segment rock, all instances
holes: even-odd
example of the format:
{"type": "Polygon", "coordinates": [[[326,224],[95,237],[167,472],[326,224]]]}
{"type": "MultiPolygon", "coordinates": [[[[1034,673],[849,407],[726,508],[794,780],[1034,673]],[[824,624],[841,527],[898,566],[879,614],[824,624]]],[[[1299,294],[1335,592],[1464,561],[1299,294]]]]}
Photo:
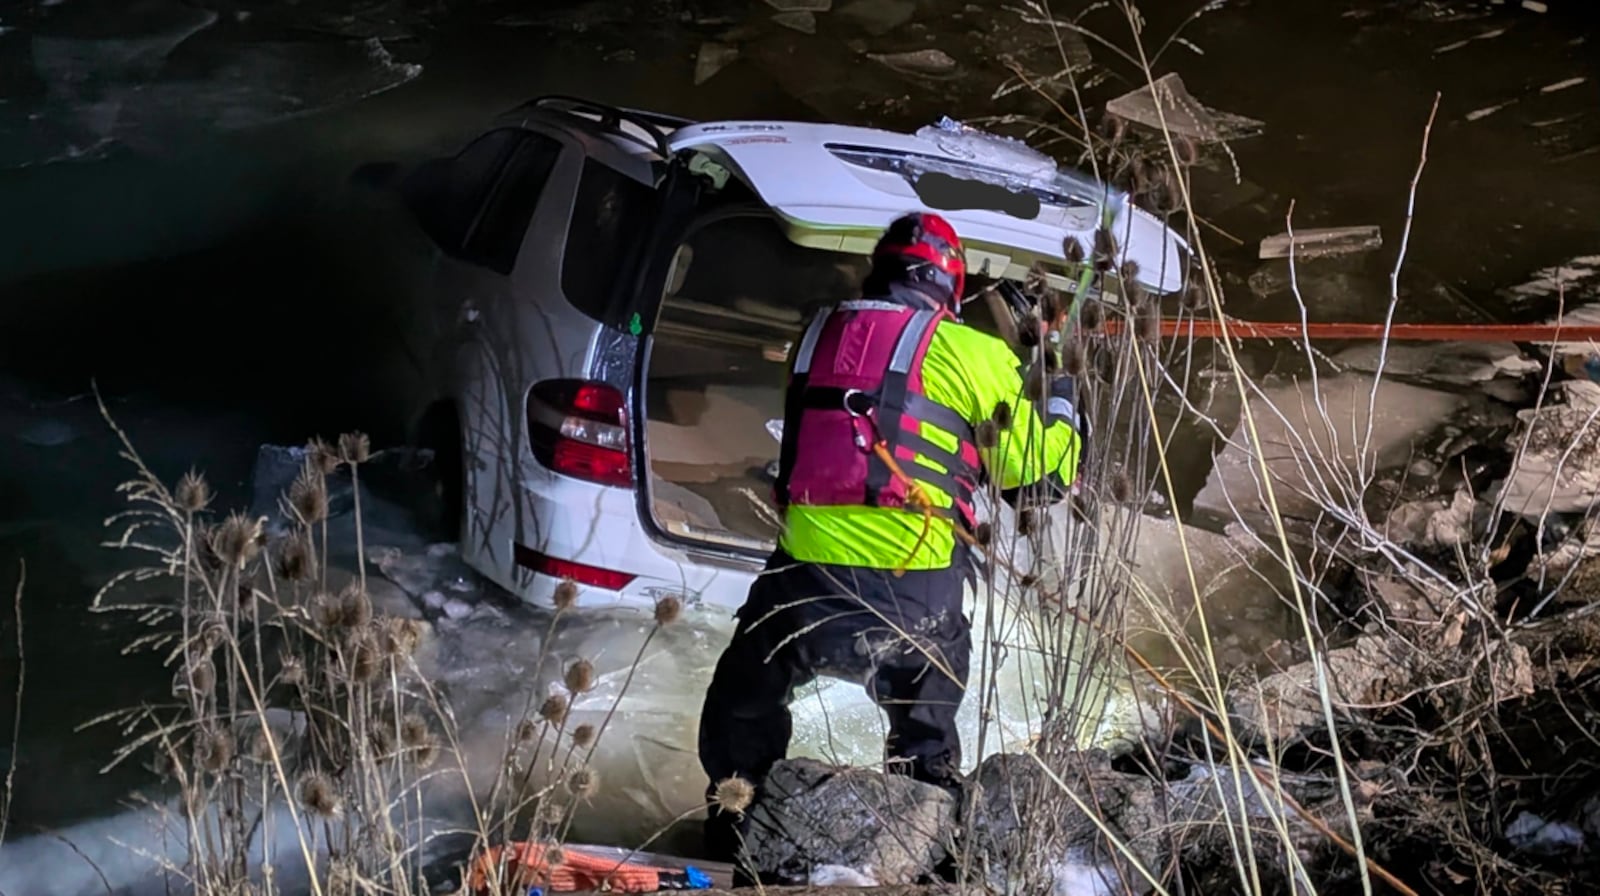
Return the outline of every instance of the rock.
{"type": "MultiPolygon", "coordinates": [[[[1370,714],[1384,704],[1401,701],[1434,685],[1445,687],[1455,684],[1472,689],[1473,699],[1493,703],[1529,696],[1534,692],[1532,656],[1526,647],[1511,641],[1494,641],[1467,651],[1460,649],[1464,620],[1457,601],[1457,611],[1427,633],[1429,643],[1422,649],[1397,636],[1363,635],[1348,645],[1327,651],[1321,658],[1336,722],[1356,711],[1370,714]]],[[[1230,692],[1229,705],[1239,727],[1281,745],[1316,737],[1327,728],[1317,681],[1322,677],[1315,662],[1307,661],[1260,679],[1255,687],[1245,686],[1230,692]]]]}
{"type": "Polygon", "coordinates": [[[765,780],[760,797],[750,811],[750,825],[746,839],[750,858],[757,871],[796,883],[807,882],[817,868],[832,866],[881,884],[911,884],[932,876],[936,866],[949,854],[957,801],[951,793],[904,776],[883,774],[874,770],[834,767],[808,758],[778,762],[765,780]]]}
{"type": "Polygon", "coordinates": [[[1468,545],[1488,531],[1493,515],[1488,507],[1482,507],[1466,489],[1460,489],[1450,499],[1439,496],[1404,503],[1395,507],[1389,514],[1385,527],[1385,537],[1398,543],[1432,548],[1468,545]]]}
{"type": "Polygon", "coordinates": [[[1548,821],[1524,809],[1508,826],[1505,833],[1507,839],[1516,849],[1528,853],[1546,856],[1558,856],[1583,850],[1584,834],[1578,827],[1568,823],[1556,821],[1548,821]]]}
{"type": "Polygon", "coordinates": [[[888,33],[910,21],[917,9],[913,0],[854,0],[839,9],[835,15],[839,19],[855,25],[872,36],[881,36],[888,33]]]}
{"type": "Polygon", "coordinates": [[[807,34],[815,34],[817,25],[814,13],[805,11],[779,13],[772,16],[772,21],[787,28],[807,34]]]}
{"type": "Polygon", "coordinates": [[[956,61],[941,49],[926,49],[922,50],[888,54],[867,54],[869,58],[882,64],[891,69],[905,74],[937,77],[948,76],[954,73],[957,67],[956,61]]]}
{"type": "Polygon", "coordinates": [[[443,611],[446,616],[451,619],[460,619],[470,615],[473,611],[473,606],[465,601],[453,598],[446,601],[443,605],[443,611]]]}
{"type": "Polygon", "coordinates": [[[966,848],[974,868],[985,869],[988,884],[994,892],[1059,893],[1149,893],[1149,881],[1102,832],[1101,825],[1133,850],[1141,867],[1157,875],[1164,859],[1163,814],[1155,783],[1147,778],[1114,772],[1103,750],[1074,754],[1060,761],[1055,773],[1066,785],[1065,791],[1031,755],[999,753],[986,759],[970,777],[961,803],[965,810],[962,828],[970,832],[966,848]],[[1093,807],[1096,818],[1084,812],[1082,806],[1093,807]],[[1053,811],[1038,811],[1048,805],[1053,811]]]}

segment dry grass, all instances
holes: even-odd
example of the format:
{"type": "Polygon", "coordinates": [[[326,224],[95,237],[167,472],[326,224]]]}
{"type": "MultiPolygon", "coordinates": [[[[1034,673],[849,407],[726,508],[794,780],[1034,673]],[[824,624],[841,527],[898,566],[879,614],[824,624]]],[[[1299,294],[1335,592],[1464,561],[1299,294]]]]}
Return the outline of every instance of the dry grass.
{"type": "MultiPolygon", "coordinates": [[[[129,737],[111,763],[145,760],[161,773],[175,798],[153,810],[174,816],[186,833],[185,856],[166,869],[201,894],[411,894],[429,891],[423,873],[432,841],[448,835],[471,834],[474,855],[488,846],[527,839],[560,846],[578,809],[605,784],[589,764],[607,725],[568,727],[568,700],[560,694],[540,700],[530,689],[521,714],[505,730],[503,760],[491,775],[469,767],[449,700],[427,680],[417,661],[418,646],[429,636],[426,622],[375,611],[362,569],[341,587],[330,573],[327,476],[343,466],[356,479],[371,450],[364,435],[347,433],[333,446],[313,440],[305,466],[282,498],[293,527],[279,539],[268,539],[261,520],[216,508],[204,477],[191,471],[170,489],[141,461],[134,447],[108,417],[136,474],[122,488],[131,508],[108,521],[122,530],[111,546],[142,553],[146,562],[109,583],[95,598],[93,610],[130,616],[146,629],[127,649],[160,651],[174,672],[170,699],[124,710],[88,723],[118,725],[129,737]],[[460,813],[441,802],[470,805],[472,823],[465,831],[441,822],[460,813]],[[263,877],[261,850],[281,857],[263,877]],[[113,596],[130,585],[140,597],[118,601],[113,596]],[[276,826],[273,813],[285,813],[292,824],[276,826]]],[[[575,696],[592,686],[594,668],[581,658],[566,668],[565,687],[575,696]]],[[[538,668],[558,626],[578,604],[571,588],[542,639],[538,668]]],[[[668,597],[657,608],[651,634],[678,621],[681,607],[668,597]]],[[[504,854],[488,885],[501,892],[504,854]]],[[[360,546],[362,522],[358,508],[354,522],[360,546]]]]}

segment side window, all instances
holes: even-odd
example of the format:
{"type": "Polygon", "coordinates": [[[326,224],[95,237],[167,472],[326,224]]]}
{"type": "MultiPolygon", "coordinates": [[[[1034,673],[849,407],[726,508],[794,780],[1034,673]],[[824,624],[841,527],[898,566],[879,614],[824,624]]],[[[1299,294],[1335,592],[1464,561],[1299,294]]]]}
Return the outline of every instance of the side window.
{"type": "Polygon", "coordinates": [[[653,189],[602,163],[587,158],[577,193],[561,264],[561,287],[568,301],[591,318],[603,319],[619,279],[630,274],[619,263],[648,236],[655,196],[653,189]]]}
{"type": "Polygon", "coordinates": [[[463,253],[466,260],[483,265],[501,274],[509,274],[514,266],[536,206],[563,147],[557,140],[543,135],[528,133],[515,150],[468,237],[463,253]]]}
{"type": "Polygon", "coordinates": [[[511,271],[536,204],[562,147],[551,138],[515,128],[501,128],[476,139],[453,157],[432,159],[420,165],[402,184],[402,194],[427,235],[449,255],[507,274],[511,271]]]}

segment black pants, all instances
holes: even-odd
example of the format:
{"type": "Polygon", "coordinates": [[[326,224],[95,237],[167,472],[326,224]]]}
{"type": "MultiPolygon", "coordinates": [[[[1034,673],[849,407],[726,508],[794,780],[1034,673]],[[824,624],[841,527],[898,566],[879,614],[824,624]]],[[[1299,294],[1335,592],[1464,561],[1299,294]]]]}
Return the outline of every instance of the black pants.
{"type": "MultiPolygon", "coordinates": [[[[961,746],[955,720],[967,681],[971,648],[970,623],[962,611],[962,584],[972,573],[970,555],[963,548],[945,570],[909,571],[897,579],[887,570],[798,563],[780,550],[774,552],[737,615],[736,631],[717,665],[705,699],[699,729],[699,756],[709,780],[708,801],[718,782],[736,774],[758,787],[773,764],[786,757],[793,724],[788,707],[795,690],[822,676],[860,681],[889,717],[889,770],[942,786],[954,786],[960,777],[961,746]]],[[[712,809],[706,831],[708,849],[722,860],[734,856],[736,820],[712,809]]]]}

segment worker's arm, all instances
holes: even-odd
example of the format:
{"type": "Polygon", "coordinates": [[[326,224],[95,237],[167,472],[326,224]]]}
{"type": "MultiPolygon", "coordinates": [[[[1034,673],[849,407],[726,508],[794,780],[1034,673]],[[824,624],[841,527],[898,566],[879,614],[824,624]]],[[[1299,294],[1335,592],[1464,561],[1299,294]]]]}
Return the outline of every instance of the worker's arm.
{"type": "Polygon", "coordinates": [[[969,380],[978,409],[988,409],[990,419],[994,419],[994,408],[1003,403],[1011,410],[997,421],[995,445],[980,445],[980,455],[991,480],[1005,493],[1049,479],[1064,489],[1076,479],[1082,444],[1070,378],[1062,380],[1053,388],[1043,419],[1024,395],[1023,377],[1017,366],[1016,356],[1000,340],[983,340],[982,351],[975,351],[968,359],[969,380]]]}

